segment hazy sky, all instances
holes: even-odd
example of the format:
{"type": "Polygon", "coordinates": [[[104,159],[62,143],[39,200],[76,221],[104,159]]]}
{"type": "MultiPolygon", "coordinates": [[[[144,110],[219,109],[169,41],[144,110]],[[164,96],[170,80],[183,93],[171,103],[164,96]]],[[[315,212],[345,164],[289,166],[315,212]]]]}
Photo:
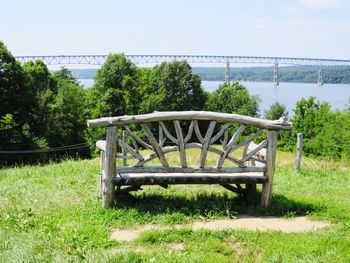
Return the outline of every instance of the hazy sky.
{"type": "Polygon", "coordinates": [[[114,52],[123,52],[127,54],[186,54],[231,55],[283,56],[336,58],[350,59],[350,0],[248,0],[244,1],[224,0],[171,0],[126,1],[92,0],[44,0],[0,0],[0,40],[4,41],[10,51],[15,55],[103,54],[114,52]]]}

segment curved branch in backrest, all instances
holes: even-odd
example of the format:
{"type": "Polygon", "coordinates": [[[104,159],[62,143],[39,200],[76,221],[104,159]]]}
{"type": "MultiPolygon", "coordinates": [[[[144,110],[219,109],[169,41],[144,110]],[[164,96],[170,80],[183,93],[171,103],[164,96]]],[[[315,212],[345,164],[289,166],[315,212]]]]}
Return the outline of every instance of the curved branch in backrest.
{"type": "Polygon", "coordinates": [[[187,166],[186,153],[185,148],[185,144],[183,135],[181,126],[179,121],[177,120],[175,120],[174,123],[176,133],[178,142],[180,158],[181,166],[184,168],[188,167],[187,166]]]}
{"type": "Polygon", "coordinates": [[[166,127],[164,123],[165,122],[160,121],[159,124],[161,128],[164,132],[164,133],[169,140],[176,144],[178,144],[178,140],[173,136],[170,133],[166,127]]]}
{"type": "Polygon", "coordinates": [[[151,150],[153,150],[153,147],[145,142],[139,137],[132,132],[129,128],[128,126],[124,126],[125,129],[132,138],[145,148],[151,150]]]}
{"type": "Polygon", "coordinates": [[[190,125],[189,126],[188,132],[185,138],[184,137],[184,142],[186,143],[191,139],[193,132],[194,125],[194,121],[191,121],[190,125]]]}
{"type": "MultiPolygon", "coordinates": [[[[152,153],[144,158],[144,160],[140,161],[136,164],[135,163],[135,167],[139,167],[142,166],[150,161],[151,161],[158,158],[157,154],[156,153],[152,153]]],[[[162,150],[163,154],[166,154],[179,151],[179,146],[166,146],[168,147],[163,147],[162,150]]],[[[229,154],[226,158],[226,159],[236,164],[240,167],[246,167],[242,161],[230,155],[229,154]]],[[[189,143],[185,144],[185,149],[202,149],[203,145],[199,143],[189,143]]],[[[223,154],[223,150],[221,150],[215,147],[211,146],[209,146],[207,151],[215,153],[219,155],[223,154]]]]}
{"type": "Polygon", "coordinates": [[[229,123],[225,123],[224,125],[216,135],[210,140],[210,144],[212,144],[216,142],[223,134],[229,127],[230,126],[233,124],[229,123]]]}
{"type": "Polygon", "coordinates": [[[221,168],[225,160],[230,153],[230,151],[233,146],[239,138],[244,130],[246,129],[246,126],[242,125],[241,125],[234,134],[231,138],[230,140],[224,149],[224,150],[222,154],[218,160],[217,163],[217,167],[220,168],[221,168]]]}
{"type": "Polygon", "coordinates": [[[198,122],[197,120],[194,120],[194,128],[197,138],[202,145],[204,143],[204,139],[202,135],[201,134],[199,127],[198,122]]]}

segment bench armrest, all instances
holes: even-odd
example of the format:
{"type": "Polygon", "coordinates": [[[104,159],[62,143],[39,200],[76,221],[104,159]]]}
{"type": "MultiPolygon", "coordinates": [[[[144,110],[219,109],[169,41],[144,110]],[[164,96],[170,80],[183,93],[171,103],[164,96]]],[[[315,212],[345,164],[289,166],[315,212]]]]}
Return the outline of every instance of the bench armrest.
{"type": "Polygon", "coordinates": [[[106,151],[106,141],[104,140],[100,140],[96,142],[96,147],[101,150],[104,151],[106,151]]]}

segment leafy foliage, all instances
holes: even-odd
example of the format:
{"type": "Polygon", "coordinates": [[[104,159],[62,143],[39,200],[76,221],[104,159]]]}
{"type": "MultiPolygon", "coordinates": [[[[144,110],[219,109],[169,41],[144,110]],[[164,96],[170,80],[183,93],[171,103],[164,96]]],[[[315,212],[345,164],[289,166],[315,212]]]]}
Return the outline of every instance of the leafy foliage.
{"type": "MultiPolygon", "coordinates": [[[[3,102],[0,106],[0,139],[1,141],[0,150],[33,150],[46,149],[50,147],[56,147],[85,142],[84,135],[86,116],[85,90],[80,86],[72,76],[69,70],[63,69],[53,74],[49,72],[47,66],[41,61],[35,61],[27,62],[22,67],[0,41],[0,91],[3,102]]],[[[45,153],[35,154],[2,154],[0,161],[0,165],[7,164],[48,160],[49,156],[45,153]]],[[[69,154],[74,154],[77,152],[73,152],[69,154]]]]}
{"type": "Polygon", "coordinates": [[[318,156],[325,157],[329,157],[335,159],[342,159],[350,162],[350,112],[348,111],[340,112],[342,111],[337,111],[329,114],[326,122],[324,122],[321,130],[315,137],[308,141],[307,147],[312,148],[313,154],[318,156]]]}
{"type": "Polygon", "coordinates": [[[289,119],[288,118],[288,111],[286,110],[286,106],[278,102],[275,102],[275,103],[271,105],[269,109],[266,111],[265,112],[265,118],[271,120],[276,120],[282,117],[289,119]]]}
{"type": "Polygon", "coordinates": [[[219,88],[209,95],[206,107],[209,110],[219,112],[233,113],[238,114],[252,116],[258,116],[260,98],[256,96],[251,96],[248,91],[244,86],[237,82],[233,82],[232,84],[223,84],[219,86],[219,88]]]}
{"type": "Polygon", "coordinates": [[[89,107],[92,109],[91,114],[92,118],[123,115],[127,114],[126,107],[127,102],[130,97],[134,96],[133,91],[136,81],[136,66],[122,54],[111,54],[107,57],[106,61],[97,72],[95,79],[95,84],[91,89],[89,97],[89,107]]]}
{"type": "Polygon", "coordinates": [[[144,71],[148,85],[143,85],[144,89],[142,91],[143,101],[140,108],[140,112],[167,111],[194,110],[202,110],[204,107],[206,95],[201,86],[201,81],[199,76],[192,73],[192,70],[189,64],[185,61],[174,61],[176,62],[169,63],[165,62],[160,65],[153,68],[151,72],[147,71],[144,71]]]}

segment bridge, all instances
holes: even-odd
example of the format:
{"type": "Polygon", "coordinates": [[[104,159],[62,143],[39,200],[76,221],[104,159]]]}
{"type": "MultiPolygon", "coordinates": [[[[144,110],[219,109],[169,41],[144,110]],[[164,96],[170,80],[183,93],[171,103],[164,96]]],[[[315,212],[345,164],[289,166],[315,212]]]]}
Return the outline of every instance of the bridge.
{"type": "MultiPolygon", "coordinates": [[[[315,58],[280,57],[244,56],[221,56],[199,55],[125,55],[136,64],[157,64],[163,62],[179,61],[184,60],[191,64],[225,64],[225,82],[229,83],[230,64],[249,64],[272,65],[274,66],[273,75],[273,82],[276,87],[279,83],[278,70],[280,65],[293,65],[318,66],[318,84],[323,85],[322,67],[350,66],[350,60],[315,58]]],[[[99,65],[103,64],[107,56],[108,55],[54,55],[50,56],[16,56],[17,60],[23,63],[28,61],[37,60],[42,60],[48,65],[59,65],[78,64],[99,65]]]]}

